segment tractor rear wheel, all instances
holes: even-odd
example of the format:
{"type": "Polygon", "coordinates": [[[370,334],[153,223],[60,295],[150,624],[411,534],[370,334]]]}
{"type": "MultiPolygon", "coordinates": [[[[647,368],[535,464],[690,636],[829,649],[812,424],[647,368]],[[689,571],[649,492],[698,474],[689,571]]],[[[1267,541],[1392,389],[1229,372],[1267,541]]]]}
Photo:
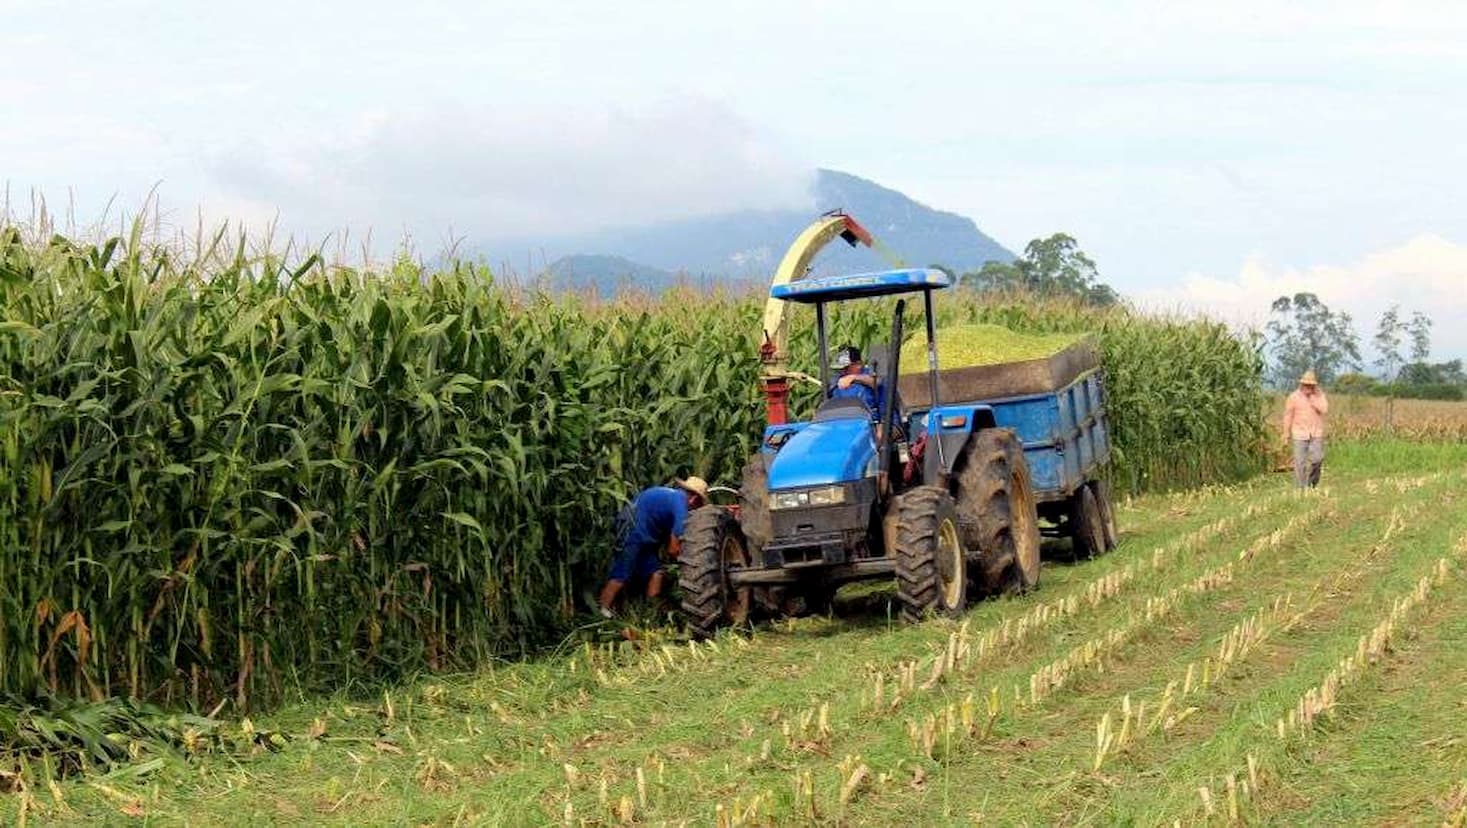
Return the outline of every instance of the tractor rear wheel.
{"type": "Polygon", "coordinates": [[[1102,554],[1106,549],[1106,534],[1103,515],[1094,491],[1088,483],[1079,487],[1072,496],[1070,522],[1074,554],[1077,559],[1088,559],[1102,554]]]}
{"type": "Polygon", "coordinates": [[[955,617],[966,607],[966,557],[962,543],[957,511],[952,496],[941,487],[923,486],[900,495],[893,506],[897,510],[896,581],[902,616],[905,621],[917,621],[928,613],[955,617]]]}
{"type": "Polygon", "coordinates": [[[720,627],[745,623],[748,618],[752,597],[750,587],[735,588],[729,583],[727,572],[729,566],[746,566],[750,562],[745,539],[738,522],[727,510],[712,505],[693,511],[687,518],[679,564],[679,585],[682,607],[694,636],[702,638],[712,636],[720,627]]]}
{"type": "Polygon", "coordinates": [[[1100,513],[1106,551],[1114,550],[1118,543],[1118,531],[1109,486],[1105,480],[1098,480],[1091,483],[1100,513]]]}
{"type": "Polygon", "coordinates": [[[995,428],[982,430],[970,440],[954,476],[958,512],[962,520],[965,546],[976,556],[973,581],[975,587],[989,594],[1022,592],[1037,585],[1040,573],[1040,535],[1032,485],[1021,442],[1012,430],[995,428]]]}

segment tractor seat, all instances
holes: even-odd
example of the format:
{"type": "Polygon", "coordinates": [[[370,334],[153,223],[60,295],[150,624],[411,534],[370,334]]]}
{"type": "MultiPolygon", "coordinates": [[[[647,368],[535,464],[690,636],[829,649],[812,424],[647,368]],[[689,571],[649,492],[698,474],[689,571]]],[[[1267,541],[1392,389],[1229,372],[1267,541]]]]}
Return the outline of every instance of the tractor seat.
{"type": "Polygon", "coordinates": [[[862,419],[870,421],[874,415],[864,402],[858,399],[848,397],[844,398],[833,398],[825,400],[812,417],[813,422],[824,422],[847,419],[862,419]]]}

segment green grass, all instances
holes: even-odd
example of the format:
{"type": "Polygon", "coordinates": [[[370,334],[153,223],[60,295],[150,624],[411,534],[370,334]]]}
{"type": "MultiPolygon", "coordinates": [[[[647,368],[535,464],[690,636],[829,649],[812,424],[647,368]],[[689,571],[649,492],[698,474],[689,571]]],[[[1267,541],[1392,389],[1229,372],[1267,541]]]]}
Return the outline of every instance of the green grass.
{"type": "Polygon", "coordinates": [[[1284,785],[1296,795],[1277,797],[1272,804],[1279,824],[1355,821],[1382,822],[1392,818],[1408,822],[1429,822],[1442,816],[1443,803],[1456,783],[1467,782],[1467,649],[1467,615],[1439,611],[1430,615],[1416,635],[1402,643],[1396,662],[1371,676],[1341,708],[1339,719],[1308,744],[1301,746],[1283,767],[1284,785]]]}
{"type": "Polygon", "coordinates": [[[1363,441],[1340,441],[1329,446],[1328,463],[1332,466],[1368,474],[1372,471],[1391,469],[1434,468],[1467,463],[1467,442],[1437,443],[1382,439],[1363,441]]]}
{"type": "Polygon", "coordinates": [[[1083,563],[1047,562],[1040,589],[1027,597],[978,603],[960,623],[895,624],[885,589],[845,590],[835,618],[801,619],[691,648],[670,629],[647,628],[638,644],[612,641],[611,630],[589,629],[554,657],[496,666],[472,675],[430,677],[366,694],[302,699],[247,726],[291,735],[283,749],[155,760],[147,753],[109,778],[89,775],[50,786],[33,778],[26,793],[0,800],[0,819],[85,822],[153,819],[165,823],[481,824],[540,825],[570,816],[575,824],[715,824],[759,803],[746,824],[1169,824],[1204,820],[1198,789],[1206,786],[1225,815],[1225,779],[1255,759],[1265,784],[1238,806],[1244,820],[1282,824],[1430,822],[1445,818],[1447,799],[1464,776],[1467,738],[1467,584],[1462,583],[1467,486],[1460,447],[1333,446],[1322,494],[1297,496],[1279,474],[1238,486],[1137,498],[1121,505],[1122,546],[1107,556],[1083,563]],[[1214,680],[1178,705],[1197,709],[1170,730],[1135,739],[1094,771],[1096,723],[1125,697],[1151,701],[1216,648],[1224,634],[1286,594],[1293,612],[1214,680]],[[1393,649],[1342,691],[1337,709],[1306,732],[1279,741],[1274,725],[1438,559],[1456,557],[1454,573],[1399,625],[1393,649]],[[914,746],[908,728],[974,697],[980,723],[996,686],[1001,708],[987,732],[942,734],[931,758],[914,746]],[[1031,675],[1091,641],[1110,640],[1097,664],[1076,667],[1046,698],[1020,704],[1031,675]],[[927,688],[933,664],[960,634],[971,648],[927,688]],[[1149,597],[1176,597],[1152,622],[1141,622],[1149,597]],[[906,664],[917,676],[898,705],[890,704],[906,664]],[[1072,595],[1081,602],[1079,612],[1038,614],[1072,595]],[[1007,621],[1010,642],[974,653],[979,640],[995,640],[1007,621]],[[878,674],[885,689],[880,709],[872,702],[878,674]],[[1293,526],[1276,546],[1268,536],[1293,526]]]}

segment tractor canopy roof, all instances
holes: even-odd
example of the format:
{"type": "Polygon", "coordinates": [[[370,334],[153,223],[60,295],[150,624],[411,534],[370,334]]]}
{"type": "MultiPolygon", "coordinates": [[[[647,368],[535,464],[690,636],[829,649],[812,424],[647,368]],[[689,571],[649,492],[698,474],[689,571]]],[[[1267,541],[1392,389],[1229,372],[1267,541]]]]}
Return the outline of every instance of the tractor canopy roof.
{"type": "Polygon", "coordinates": [[[901,269],[896,270],[825,277],[799,280],[773,286],[770,295],[774,299],[806,303],[829,302],[946,288],[952,284],[952,278],[942,271],[934,269],[901,269]]]}

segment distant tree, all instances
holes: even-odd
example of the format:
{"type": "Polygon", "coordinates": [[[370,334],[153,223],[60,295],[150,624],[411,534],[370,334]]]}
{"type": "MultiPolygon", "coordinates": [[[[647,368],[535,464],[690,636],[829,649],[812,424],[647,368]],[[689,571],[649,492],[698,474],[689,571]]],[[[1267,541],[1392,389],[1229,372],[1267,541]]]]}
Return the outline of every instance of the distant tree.
{"type": "Polygon", "coordinates": [[[1342,371],[1360,368],[1359,342],[1350,315],[1344,312],[1334,312],[1313,293],[1301,292],[1292,296],[1281,296],[1272,303],[1272,316],[1266,326],[1268,342],[1274,358],[1273,381],[1276,387],[1286,388],[1294,384],[1306,370],[1314,370],[1322,383],[1330,384],[1342,371]]]}
{"type": "Polygon", "coordinates": [[[1112,287],[1104,283],[1097,283],[1088,290],[1086,300],[1089,304],[1099,306],[1109,306],[1117,304],[1120,300],[1120,296],[1116,293],[1112,287]]]}
{"type": "Polygon", "coordinates": [[[1399,306],[1394,304],[1381,314],[1373,341],[1377,354],[1375,365],[1381,369],[1381,378],[1387,383],[1394,382],[1403,360],[1401,352],[1402,336],[1405,328],[1399,317],[1399,306]]]}
{"type": "Polygon", "coordinates": [[[1060,292],[1083,296],[1098,280],[1098,272],[1094,261],[1080,250],[1076,240],[1067,234],[1057,233],[1047,238],[1033,240],[1026,246],[1024,256],[1020,261],[1030,286],[1042,289],[1053,287],[1060,292]]]}
{"type": "Polygon", "coordinates": [[[1438,384],[1404,386],[1400,396],[1409,398],[1418,399],[1461,401],[1467,398],[1467,392],[1462,385],[1438,384]]]}
{"type": "Polygon", "coordinates": [[[1410,358],[1412,362],[1418,363],[1425,362],[1430,353],[1430,332],[1432,325],[1432,320],[1420,311],[1415,311],[1412,315],[1411,321],[1404,326],[1411,342],[1410,358]]]}
{"type": "Polygon", "coordinates": [[[1025,275],[1016,262],[986,261],[979,270],[963,274],[962,281],[977,288],[987,290],[1020,290],[1026,287],[1025,275]]]}
{"type": "Polygon", "coordinates": [[[1381,316],[1373,342],[1378,353],[1376,364],[1381,368],[1383,384],[1382,389],[1387,398],[1384,414],[1384,427],[1388,433],[1394,429],[1394,403],[1399,389],[1397,382],[1400,367],[1403,361],[1401,351],[1402,336],[1406,327],[1400,320],[1399,306],[1393,303],[1381,316]]]}
{"type": "Polygon", "coordinates": [[[1467,386],[1467,372],[1461,359],[1455,359],[1450,361],[1438,363],[1414,362],[1407,365],[1402,369],[1399,380],[1402,385],[1433,385],[1437,384],[1467,386]]]}
{"type": "Polygon", "coordinates": [[[1043,295],[1058,295],[1071,296],[1093,305],[1113,305],[1120,299],[1113,289],[1100,281],[1095,262],[1079,249],[1077,241],[1066,233],[1057,233],[1045,238],[1032,240],[1025,247],[1024,254],[1012,262],[987,261],[979,271],[965,274],[964,281],[983,289],[998,290],[1020,289],[1043,295]]]}
{"type": "Polygon", "coordinates": [[[927,268],[938,270],[945,274],[955,282],[960,281],[960,277],[952,268],[939,264],[930,264],[927,268]]]}
{"type": "Polygon", "coordinates": [[[1446,383],[1411,383],[1401,382],[1392,386],[1390,390],[1394,397],[1408,399],[1460,400],[1467,396],[1467,385],[1446,383]]]}
{"type": "Polygon", "coordinates": [[[1375,378],[1363,373],[1355,372],[1349,372],[1340,375],[1335,380],[1331,390],[1338,393],[1363,396],[1380,394],[1383,388],[1382,384],[1375,378]]]}

